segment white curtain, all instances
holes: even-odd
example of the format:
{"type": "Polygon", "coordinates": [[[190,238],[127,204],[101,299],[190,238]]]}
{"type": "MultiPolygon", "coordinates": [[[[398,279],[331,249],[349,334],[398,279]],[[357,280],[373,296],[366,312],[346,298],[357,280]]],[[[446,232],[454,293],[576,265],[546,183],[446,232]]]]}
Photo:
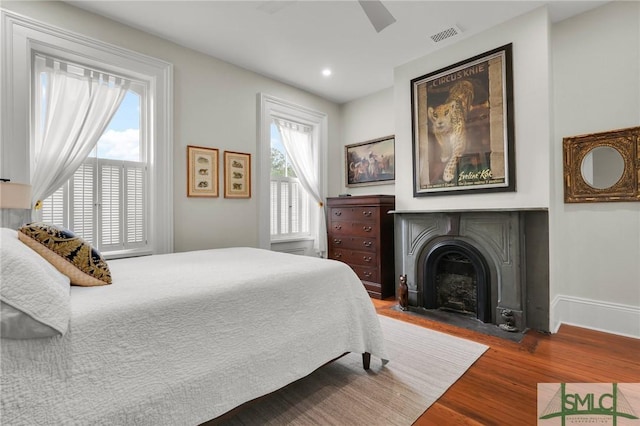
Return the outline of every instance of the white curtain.
{"type": "Polygon", "coordinates": [[[32,204],[38,208],[43,200],[55,192],[70,178],[91,152],[120,105],[129,87],[129,81],[91,70],[84,69],[48,58],[37,57],[35,63],[35,88],[43,88],[43,73],[46,83],[44,91],[37,89],[39,95],[36,99],[35,128],[36,126],[34,153],[31,157],[32,204]]]}
{"type": "Polygon", "coordinates": [[[318,162],[314,153],[313,146],[308,134],[299,130],[299,125],[283,120],[274,120],[281,135],[284,147],[291,162],[294,170],[302,186],[315,201],[318,217],[316,229],[312,233],[314,240],[314,249],[321,257],[327,257],[327,238],[325,213],[319,175],[318,162]]]}

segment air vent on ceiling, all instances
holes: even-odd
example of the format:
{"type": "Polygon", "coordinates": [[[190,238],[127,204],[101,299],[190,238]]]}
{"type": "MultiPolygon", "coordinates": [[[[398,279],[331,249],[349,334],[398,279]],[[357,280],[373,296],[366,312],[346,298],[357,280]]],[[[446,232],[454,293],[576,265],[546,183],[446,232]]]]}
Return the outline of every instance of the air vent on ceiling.
{"type": "Polygon", "coordinates": [[[456,26],[454,25],[433,35],[430,38],[434,44],[444,41],[446,39],[457,36],[463,32],[456,26]]]}

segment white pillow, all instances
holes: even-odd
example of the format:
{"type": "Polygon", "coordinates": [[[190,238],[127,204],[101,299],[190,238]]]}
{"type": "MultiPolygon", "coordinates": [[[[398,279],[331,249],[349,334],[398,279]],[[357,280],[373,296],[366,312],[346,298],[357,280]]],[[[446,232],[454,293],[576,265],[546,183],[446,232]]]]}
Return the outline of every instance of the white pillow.
{"type": "Polygon", "coordinates": [[[47,261],[18,239],[17,231],[1,227],[0,235],[0,338],[24,339],[57,336],[62,335],[67,331],[70,317],[70,279],[58,271],[47,261]]]}

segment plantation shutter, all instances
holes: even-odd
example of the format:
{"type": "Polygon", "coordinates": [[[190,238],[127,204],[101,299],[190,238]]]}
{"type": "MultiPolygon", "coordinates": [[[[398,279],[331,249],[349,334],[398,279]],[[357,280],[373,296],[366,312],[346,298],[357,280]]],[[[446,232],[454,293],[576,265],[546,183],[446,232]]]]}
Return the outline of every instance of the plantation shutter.
{"type": "Polygon", "coordinates": [[[66,211],[65,207],[66,203],[65,201],[66,195],[66,185],[57,190],[43,203],[42,210],[42,221],[49,224],[52,224],[59,227],[67,228],[68,218],[64,216],[66,211]]]}
{"type": "Polygon", "coordinates": [[[71,229],[80,237],[103,252],[126,249],[143,248],[147,245],[147,213],[146,209],[147,169],[145,163],[126,161],[88,158],[74,174],[70,181],[45,200],[42,209],[42,220],[47,223],[71,229]]]}
{"type": "Polygon", "coordinates": [[[146,174],[146,167],[138,163],[125,162],[124,169],[124,178],[125,198],[124,202],[125,210],[124,224],[125,228],[125,247],[130,248],[142,246],[146,245],[146,225],[145,220],[146,214],[145,210],[146,174]]]}
{"type": "Polygon", "coordinates": [[[123,167],[121,161],[100,160],[99,174],[98,179],[101,185],[99,210],[100,214],[100,238],[99,249],[102,251],[112,250],[122,248],[122,231],[121,227],[122,217],[122,211],[121,207],[122,199],[122,173],[123,167]]]}
{"type": "Polygon", "coordinates": [[[96,245],[95,226],[97,218],[95,212],[95,207],[97,203],[96,196],[95,179],[96,163],[95,159],[87,159],[77,170],[70,181],[70,199],[69,226],[74,232],[78,236],[82,238],[91,245],[96,245]]]}
{"type": "Polygon", "coordinates": [[[283,236],[295,234],[304,234],[310,232],[309,217],[309,196],[297,178],[280,176],[278,177],[271,177],[270,190],[271,236],[279,235],[283,236]]]}
{"type": "Polygon", "coordinates": [[[300,193],[300,185],[297,181],[290,182],[291,188],[290,213],[291,229],[291,233],[297,233],[301,232],[300,225],[300,207],[299,203],[300,193]]]}
{"type": "Polygon", "coordinates": [[[282,234],[286,234],[290,233],[289,220],[289,200],[290,196],[289,189],[289,183],[286,181],[280,181],[280,202],[281,200],[280,211],[281,217],[280,224],[281,228],[280,233],[282,234]]]}
{"type": "Polygon", "coordinates": [[[100,160],[101,204],[101,216],[100,220],[101,238],[100,250],[106,250],[128,249],[145,246],[147,241],[146,230],[147,225],[146,220],[145,202],[146,180],[146,168],[144,164],[136,162],[105,160],[100,160]]]}
{"type": "Polygon", "coordinates": [[[279,182],[272,177],[270,184],[270,213],[271,225],[270,227],[271,231],[271,235],[278,235],[278,201],[279,200],[278,189],[279,182]]]}

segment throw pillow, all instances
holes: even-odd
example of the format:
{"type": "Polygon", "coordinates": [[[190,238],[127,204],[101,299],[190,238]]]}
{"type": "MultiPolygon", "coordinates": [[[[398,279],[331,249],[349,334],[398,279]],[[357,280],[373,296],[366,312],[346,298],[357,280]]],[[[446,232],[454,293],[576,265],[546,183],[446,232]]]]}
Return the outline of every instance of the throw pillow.
{"type": "Polygon", "coordinates": [[[38,253],[69,278],[72,285],[87,286],[96,286],[110,284],[112,281],[109,268],[107,263],[98,251],[71,231],[47,224],[41,223],[32,223],[22,226],[18,231],[18,235],[21,241],[38,253]]]}

